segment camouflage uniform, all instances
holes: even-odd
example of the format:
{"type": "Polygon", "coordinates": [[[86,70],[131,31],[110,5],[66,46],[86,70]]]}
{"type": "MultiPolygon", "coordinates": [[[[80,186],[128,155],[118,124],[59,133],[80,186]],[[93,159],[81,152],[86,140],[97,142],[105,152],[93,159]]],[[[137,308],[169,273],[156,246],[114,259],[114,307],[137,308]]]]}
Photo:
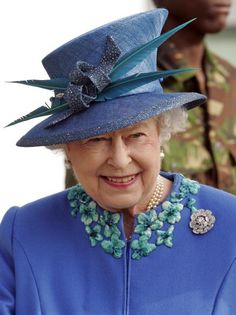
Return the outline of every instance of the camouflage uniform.
{"type": "MultiPolygon", "coordinates": [[[[165,153],[165,157],[163,161],[163,169],[180,172],[189,177],[210,185],[212,185],[236,194],[236,69],[224,60],[215,55],[206,48],[205,51],[203,67],[206,77],[206,82],[205,87],[201,88],[195,72],[181,74],[174,77],[167,78],[162,84],[166,92],[174,92],[193,91],[202,93],[208,96],[207,102],[201,106],[189,111],[189,120],[187,131],[172,138],[164,147],[165,153]]],[[[158,69],[170,69],[184,67],[188,66],[185,61],[182,54],[177,51],[173,43],[171,43],[167,46],[163,46],[158,53],[158,69]]]]}

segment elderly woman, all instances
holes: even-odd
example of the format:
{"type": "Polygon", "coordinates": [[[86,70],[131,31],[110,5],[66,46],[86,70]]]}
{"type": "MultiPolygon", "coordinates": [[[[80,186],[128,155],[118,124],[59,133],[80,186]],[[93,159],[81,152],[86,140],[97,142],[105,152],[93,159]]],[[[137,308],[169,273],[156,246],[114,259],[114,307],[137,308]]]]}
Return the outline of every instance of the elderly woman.
{"type": "Polygon", "coordinates": [[[234,314],[236,307],[236,230],[236,198],[230,194],[205,186],[176,174],[160,172],[162,155],[161,145],[172,133],[182,129],[185,119],[185,110],[200,104],[205,100],[204,96],[194,93],[164,94],[159,83],[160,79],[176,71],[156,72],[155,49],[172,34],[184,25],[160,36],[161,29],[167,14],[165,10],[155,10],[122,19],[94,30],[67,43],[47,56],[42,62],[52,79],[43,81],[33,80],[19,82],[25,84],[55,90],[55,96],[51,98],[51,107],[42,106],[11,124],[46,115],[51,115],[38,124],[17,142],[18,146],[46,146],[63,149],[77,177],[79,184],[67,190],[30,203],[22,207],[13,207],[6,213],[0,228],[0,315],[6,315],[47,315],[122,315],[157,315],[183,315],[234,314]]]}

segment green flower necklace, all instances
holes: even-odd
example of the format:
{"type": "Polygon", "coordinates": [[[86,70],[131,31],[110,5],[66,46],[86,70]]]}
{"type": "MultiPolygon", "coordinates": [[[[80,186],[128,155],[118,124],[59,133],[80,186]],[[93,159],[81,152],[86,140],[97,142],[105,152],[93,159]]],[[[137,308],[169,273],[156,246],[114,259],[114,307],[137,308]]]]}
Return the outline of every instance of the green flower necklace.
{"type": "MultiPolygon", "coordinates": [[[[142,213],[137,216],[137,223],[133,234],[133,238],[130,242],[131,246],[131,255],[132,259],[138,260],[148,255],[156,249],[159,245],[164,245],[170,248],[173,246],[173,239],[174,225],[181,220],[181,212],[185,206],[189,208],[193,214],[197,209],[194,207],[196,200],[190,196],[197,194],[200,186],[196,181],[190,180],[181,176],[181,181],[178,193],[172,192],[168,200],[162,203],[161,208],[161,212],[157,213],[157,205],[160,201],[163,190],[163,184],[159,179],[155,193],[149,203],[148,210],[142,213]]],[[[71,214],[74,218],[79,214],[82,222],[85,226],[85,230],[88,235],[90,242],[93,247],[99,244],[105,252],[116,258],[122,258],[126,242],[122,239],[120,229],[118,227],[122,216],[118,213],[114,213],[104,210],[101,213],[97,210],[98,206],[84,190],[79,184],[70,189],[67,196],[72,209],[71,214]]]]}

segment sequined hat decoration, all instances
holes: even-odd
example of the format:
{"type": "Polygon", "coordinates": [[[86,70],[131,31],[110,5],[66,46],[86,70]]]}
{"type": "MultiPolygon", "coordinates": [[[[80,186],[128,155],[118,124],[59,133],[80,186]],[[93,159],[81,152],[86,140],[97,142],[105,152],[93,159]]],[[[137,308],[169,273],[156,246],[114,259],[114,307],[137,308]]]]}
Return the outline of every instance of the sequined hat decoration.
{"type": "Polygon", "coordinates": [[[179,30],[188,25],[192,20],[180,25],[166,33],[159,35],[167,13],[163,8],[139,14],[113,22],[83,35],[65,44],[44,58],[43,63],[51,79],[47,80],[12,81],[15,83],[19,83],[51,90],[55,92],[55,96],[50,99],[52,106],[42,106],[9,124],[9,126],[38,117],[51,115],[49,117],[34,127],[23,137],[18,141],[17,146],[34,146],[58,144],[90,137],[120,129],[151,117],[169,109],[184,106],[188,109],[205,101],[205,97],[196,93],[177,93],[167,94],[163,93],[159,81],[169,75],[174,75],[181,72],[188,71],[193,69],[180,69],[164,71],[156,71],[156,50],[162,43],[179,30]]]}

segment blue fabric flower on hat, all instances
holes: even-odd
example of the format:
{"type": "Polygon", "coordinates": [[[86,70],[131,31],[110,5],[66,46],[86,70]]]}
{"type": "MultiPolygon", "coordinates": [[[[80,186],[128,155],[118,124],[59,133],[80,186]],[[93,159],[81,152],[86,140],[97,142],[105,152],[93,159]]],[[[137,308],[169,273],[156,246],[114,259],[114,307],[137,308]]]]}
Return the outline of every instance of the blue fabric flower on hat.
{"type": "Polygon", "coordinates": [[[89,107],[89,104],[97,98],[97,94],[103,90],[107,86],[111,83],[109,76],[109,74],[115,64],[121,53],[120,49],[118,47],[115,43],[111,36],[108,36],[105,51],[100,63],[97,67],[94,66],[86,62],[78,61],[69,76],[70,83],[66,89],[65,94],[65,99],[69,106],[72,110],[77,112],[89,107]]]}

